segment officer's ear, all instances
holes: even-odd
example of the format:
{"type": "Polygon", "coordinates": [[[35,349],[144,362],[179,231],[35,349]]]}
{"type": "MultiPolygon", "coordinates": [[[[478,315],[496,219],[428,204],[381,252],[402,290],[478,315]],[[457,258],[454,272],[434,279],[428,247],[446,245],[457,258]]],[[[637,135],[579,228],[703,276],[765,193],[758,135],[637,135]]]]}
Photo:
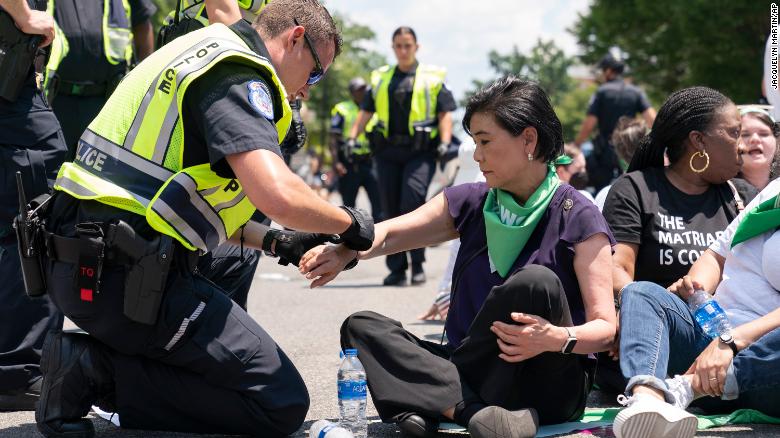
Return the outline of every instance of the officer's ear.
{"type": "Polygon", "coordinates": [[[305,32],[305,28],[300,25],[294,25],[289,31],[286,35],[285,42],[285,50],[291,52],[296,49],[296,46],[305,42],[303,36],[305,32]]]}

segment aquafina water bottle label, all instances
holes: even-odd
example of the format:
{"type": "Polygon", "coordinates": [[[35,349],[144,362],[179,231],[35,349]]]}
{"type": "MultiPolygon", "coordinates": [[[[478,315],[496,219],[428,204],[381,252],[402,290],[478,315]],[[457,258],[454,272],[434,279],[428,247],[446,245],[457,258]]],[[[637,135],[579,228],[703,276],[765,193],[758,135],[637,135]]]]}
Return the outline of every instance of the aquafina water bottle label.
{"type": "Polygon", "coordinates": [[[338,381],[338,398],[342,400],[362,399],[366,397],[366,392],[367,388],[365,380],[353,380],[349,381],[338,381]]]}

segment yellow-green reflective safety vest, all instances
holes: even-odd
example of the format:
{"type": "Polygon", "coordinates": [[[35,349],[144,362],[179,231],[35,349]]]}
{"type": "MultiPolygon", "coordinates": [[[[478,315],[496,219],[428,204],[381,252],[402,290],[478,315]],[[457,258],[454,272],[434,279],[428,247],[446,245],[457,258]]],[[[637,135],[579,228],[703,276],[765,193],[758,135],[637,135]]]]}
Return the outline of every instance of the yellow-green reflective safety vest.
{"type": "MultiPolygon", "coordinates": [[[[430,138],[434,138],[438,133],[438,122],[436,110],[437,98],[446,78],[446,69],[432,65],[418,64],[416,71],[414,81],[408,127],[410,136],[414,135],[415,127],[431,127],[430,138]]],[[[382,134],[387,138],[389,123],[389,97],[388,92],[389,84],[395,70],[395,66],[387,65],[371,72],[371,83],[377,118],[375,129],[379,129],[382,134]]]]}
{"type": "MultiPolygon", "coordinates": [[[[181,7],[180,18],[191,18],[199,21],[205,26],[209,25],[208,19],[204,16],[205,4],[205,0],[182,0],[181,7]]],[[[272,0],[237,0],[243,19],[252,23],[262,10],[272,0]]],[[[175,10],[166,17],[165,24],[169,24],[173,22],[175,10]]]]}
{"type": "MultiPolygon", "coordinates": [[[[128,0],[104,0],[103,9],[102,25],[103,45],[104,53],[108,62],[113,65],[124,63],[129,66],[133,59],[133,34],[131,28],[131,11],[128,0]]],[[[44,89],[48,95],[51,85],[51,81],[63,59],[67,56],[69,49],[67,38],[55,21],[55,37],[46,67],[44,82],[44,89]]],[[[47,4],[47,13],[54,17],[55,0],[49,0],[47,4]]]]}
{"type": "Polygon", "coordinates": [[[190,250],[210,251],[230,237],[236,230],[247,222],[255,210],[237,180],[222,178],[212,171],[209,163],[183,168],[183,128],[181,118],[182,104],[188,85],[220,62],[236,62],[255,68],[272,89],[275,122],[279,139],[283,139],[290,125],[291,112],[284,88],[269,60],[255,53],[238,35],[222,24],[215,24],[173,41],[152,54],[127,75],[79,140],[76,156],[73,162],[62,164],[54,187],[80,199],[94,200],[144,216],[153,229],[175,238],[190,250]]]}
{"type": "MultiPolygon", "coordinates": [[[[331,116],[335,116],[337,114],[341,115],[344,121],[342,128],[342,140],[346,141],[349,138],[351,129],[357,120],[358,115],[360,110],[357,104],[351,100],[346,100],[335,105],[331,112],[331,116]]],[[[369,146],[365,133],[361,133],[357,139],[359,146],[352,152],[356,155],[363,155],[371,152],[369,146]]]]}

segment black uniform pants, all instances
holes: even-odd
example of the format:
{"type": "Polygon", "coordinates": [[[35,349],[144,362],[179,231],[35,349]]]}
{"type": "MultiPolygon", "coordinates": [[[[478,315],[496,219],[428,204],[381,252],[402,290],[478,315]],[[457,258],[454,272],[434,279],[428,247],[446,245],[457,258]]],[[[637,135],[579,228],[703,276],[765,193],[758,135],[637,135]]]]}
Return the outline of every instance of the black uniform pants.
{"type": "MultiPolygon", "coordinates": [[[[384,218],[388,219],[411,212],[425,203],[427,191],[435,171],[435,158],[432,152],[416,152],[407,147],[397,147],[389,146],[378,152],[376,156],[376,163],[384,218]]],[[[408,268],[407,251],[386,256],[386,263],[391,272],[403,272],[408,268]]],[[[411,259],[413,265],[421,265],[425,260],[425,249],[421,248],[409,251],[411,259]]]]}
{"type": "Polygon", "coordinates": [[[383,219],[382,211],[380,201],[380,195],[377,177],[372,158],[366,158],[350,163],[344,163],[348,173],[338,178],[338,189],[341,195],[343,204],[350,207],[354,207],[359,189],[362,185],[368,196],[371,206],[372,217],[375,223],[383,219]]]}
{"type": "MultiPolygon", "coordinates": [[[[25,293],[16,241],[10,218],[18,212],[18,199],[15,172],[21,171],[28,200],[47,191],[53,182],[66,153],[62,134],[52,115],[41,119],[50,121],[45,132],[37,140],[37,144],[21,145],[2,143],[11,135],[0,130],[0,210],[2,216],[0,226],[0,392],[25,388],[41,376],[39,365],[41,350],[46,335],[50,330],[61,328],[63,321],[62,315],[46,297],[30,298],[25,293]]],[[[36,128],[41,129],[43,125],[39,124],[36,128]]]]}
{"type": "Polygon", "coordinates": [[[513,274],[504,284],[493,288],[471,325],[466,338],[453,353],[441,345],[419,339],[404,329],[399,322],[372,312],[359,312],[350,316],[341,327],[341,343],[343,348],[357,348],[360,359],[366,370],[368,386],[377,410],[384,421],[394,421],[402,413],[415,412],[436,418],[443,412],[463,400],[501,406],[511,410],[532,407],[538,411],[540,422],[547,424],[576,420],[582,415],[592,380],[592,365],[585,356],[547,352],[520,363],[510,363],[498,358],[500,350],[490,327],[495,320],[511,323],[510,312],[521,312],[538,315],[556,325],[572,326],[571,318],[565,294],[556,275],[545,267],[530,265],[513,274]]]}
{"type": "MultiPolygon", "coordinates": [[[[212,271],[191,274],[184,258],[176,254],[156,325],[143,325],[130,320],[123,315],[124,267],[104,266],[100,291],[89,301],[82,300],[74,282],[77,267],[73,264],[52,262],[49,270],[51,298],[72,321],[105,345],[114,369],[116,408],[123,427],[203,433],[258,434],[265,436],[282,436],[294,433],[302,424],[309,406],[309,397],[302,378],[290,360],[267,333],[218,285],[223,280],[212,271]]],[[[236,288],[236,284],[228,283],[227,288],[236,288]]],[[[215,270],[230,271],[213,265],[215,270]]],[[[229,258],[211,258],[212,262],[229,258]]]]}

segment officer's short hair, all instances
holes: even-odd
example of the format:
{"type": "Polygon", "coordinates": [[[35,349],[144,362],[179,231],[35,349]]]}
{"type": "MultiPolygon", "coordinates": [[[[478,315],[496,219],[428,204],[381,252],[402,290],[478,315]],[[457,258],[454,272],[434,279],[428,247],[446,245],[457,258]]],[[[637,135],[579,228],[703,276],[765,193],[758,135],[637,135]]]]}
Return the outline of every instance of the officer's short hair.
{"type": "Polygon", "coordinates": [[[492,114],[497,123],[513,136],[518,137],[526,127],[535,127],[538,135],[536,151],[536,158],[541,159],[546,162],[551,162],[563,153],[563,143],[562,126],[545,92],[537,83],[520,79],[514,76],[508,76],[493,81],[474,94],[468,101],[463,121],[463,126],[466,132],[470,134],[470,123],[472,116],[476,113],[487,113],[492,114]]]}
{"type": "Polygon", "coordinates": [[[332,42],[335,46],[335,57],[341,52],[342,44],[342,36],[328,10],[316,0],[273,0],[264,8],[254,22],[253,27],[259,31],[266,37],[273,38],[293,26],[295,20],[306,29],[307,35],[315,45],[322,43],[328,43],[332,42]]]}

